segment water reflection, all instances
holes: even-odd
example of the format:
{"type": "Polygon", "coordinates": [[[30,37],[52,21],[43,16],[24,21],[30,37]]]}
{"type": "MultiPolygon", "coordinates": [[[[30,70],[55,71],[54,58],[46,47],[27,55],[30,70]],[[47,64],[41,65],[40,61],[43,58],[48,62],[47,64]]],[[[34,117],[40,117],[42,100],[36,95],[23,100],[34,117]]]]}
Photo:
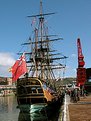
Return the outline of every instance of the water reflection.
{"type": "Polygon", "coordinates": [[[10,97],[0,97],[0,112],[12,112],[13,108],[13,106],[14,98],[10,97]]]}
{"type": "Polygon", "coordinates": [[[26,113],[22,111],[21,110],[18,117],[18,121],[31,121],[30,114],[28,113],[26,113]]]}
{"type": "Polygon", "coordinates": [[[19,108],[15,108],[17,107],[17,100],[15,96],[9,96],[5,97],[0,97],[0,121],[58,121],[58,112],[57,110],[53,110],[54,108],[49,110],[48,108],[48,113],[45,112],[47,111],[41,110],[43,111],[39,111],[33,112],[28,110],[27,112],[24,110],[20,110],[19,108]]]}
{"type": "Polygon", "coordinates": [[[48,121],[48,118],[47,117],[42,115],[43,114],[37,114],[39,113],[32,114],[21,111],[20,111],[18,119],[18,121],[48,121]]]}
{"type": "Polygon", "coordinates": [[[51,109],[49,111],[48,109],[48,114],[45,110],[41,111],[37,111],[39,110],[33,112],[29,111],[26,112],[25,110],[20,110],[19,117],[18,116],[18,121],[58,121],[59,110],[55,110],[55,111],[51,109]]]}
{"type": "Polygon", "coordinates": [[[16,97],[14,96],[7,96],[5,97],[0,97],[0,121],[18,121],[19,109],[16,108],[17,104],[16,97]]]}
{"type": "Polygon", "coordinates": [[[18,121],[48,121],[48,119],[46,111],[46,104],[35,104],[31,105],[20,105],[19,107],[20,111],[18,119],[18,121]]]}

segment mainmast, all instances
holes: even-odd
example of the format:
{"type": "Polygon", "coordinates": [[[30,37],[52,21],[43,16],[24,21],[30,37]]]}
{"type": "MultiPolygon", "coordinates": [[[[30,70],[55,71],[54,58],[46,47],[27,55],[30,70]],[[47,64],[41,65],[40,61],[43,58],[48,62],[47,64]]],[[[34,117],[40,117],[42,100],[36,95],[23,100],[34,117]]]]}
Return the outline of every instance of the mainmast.
{"type": "Polygon", "coordinates": [[[49,35],[48,32],[48,27],[45,26],[45,19],[44,17],[52,14],[56,14],[54,13],[45,13],[47,14],[43,13],[43,11],[42,0],[40,0],[40,13],[36,15],[28,16],[29,17],[36,18],[36,21],[38,18],[38,25],[33,27],[34,31],[34,38],[31,37],[31,40],[29,37],[29,41],[28,43],[24,43],[23,45],[27,45],[30,44],[32,48],[30,53],[26,52],[26,54],[30,55],[30,57],[28,61],[27,62],[27,63],[31,63],[31,64],[27,66],[30,68],[29,72],[33,74],[30,75],[34,76],[39,77],[42,79],[51,79],[49,78],[54,79],[55,77],[53,71],[55,69],[63,68],[66,67],[61,64],[61,67],[60,67],[55,64],[52,63],[56,60],[64,59],[68,57],[65,56],[61,57],[54,57],[54,55],[59,55],[59,53],[57,54],[53,54],[53,52],[57,51],[55,50],[51,50],[50,46],[48,45],[52,42],[57,41],[63,38],[55,38],[49,39],[54,36],[53,35],[49,35]]]}

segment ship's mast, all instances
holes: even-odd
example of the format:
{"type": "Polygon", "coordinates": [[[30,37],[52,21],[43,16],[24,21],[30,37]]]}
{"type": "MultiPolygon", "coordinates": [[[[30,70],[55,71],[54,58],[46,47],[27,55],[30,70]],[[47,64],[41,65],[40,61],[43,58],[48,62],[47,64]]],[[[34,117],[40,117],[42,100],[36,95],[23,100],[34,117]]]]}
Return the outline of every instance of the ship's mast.
{"type": "MultiPolygon", "coordinates": [[[[38,40],[38,31],[36,27],[35,29],[35,58],[37,56],[36,53],[38,49],[38,44],[37,46],[38,40]]],[[[36,73],[36,77],[38,77],[38,63],[35,59],[35,65],[36,73]]]]}
{"type": "Polygon", "coordinates": [[[31,44],[32,48],[31,52],[29,53],[26,52],[26,54],[30,54],[30,57],[28,61],[27,62],[27,63],[31,63],[30,66],[28,64],[29,69],[30,68],[30,71],[29,71],[32,76],[40,77],[42,79],[47,79],[49,78],[54,79],[55,77],[53,71],[55,69],[64,68],[63,64],[60,68],[58,65],[58,67],[54,64],[52,63],[56,60],[58,60],[67,58],[66,56],[62,57],[53,57],[56,55],[60,55],[58,54],[51,54],[57,50],[51,50],[49,44],[52,42],[57,41],[63,38],[49,39],[54,36],[53,35],[49,35],[48,32],[48,27],[45,26],[45,19],[44,17],[52,14],[56,14],[54,13],[43,13],[42,0],[40,0],[40,13],[37,15],[27,16],[29,17],[36,18],[36,21],[38,18],[39,22],[38,20],[38,25],[36,24],[38,26],[34,26],[34,35],[33,40],[31,36],[31,41],[30,41],[27,43],[22,44],[25,45],[31,44]]]}
{"type": "MultiPolygon", "coordinates": [[[[42,0],[40,0],[40,19],[39,17],[40,30],[41,36],[40,34],[41,39],[40,37],[41,41],[41,49],[43,48],[42,45],[43,47],[42,43],[43,39],[43,28],[44,18],[42,14],[42,0]]],[[[44,67],[42,65],[42,61],[41,64],[41,78],[44,78],[43,69],[44,67]]],[[[43,59],[43,52],[41,51],[41,55],[43,59]]]]}

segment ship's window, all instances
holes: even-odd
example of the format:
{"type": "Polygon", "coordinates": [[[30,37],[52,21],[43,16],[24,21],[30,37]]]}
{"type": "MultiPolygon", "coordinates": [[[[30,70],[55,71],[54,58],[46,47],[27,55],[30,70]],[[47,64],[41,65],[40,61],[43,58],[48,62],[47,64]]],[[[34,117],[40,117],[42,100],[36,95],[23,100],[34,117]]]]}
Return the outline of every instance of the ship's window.
{"type": "Polygon", "coordinates": [[[39,93],[43,93],[43,92],[42,88],[37,88],[38,92],[39,93]]]}
{"type": "Polygon", "coordinates": [[[36,88],[34,87],[32,88],[31,89],[32,93],[36,93],[36,88]]]}

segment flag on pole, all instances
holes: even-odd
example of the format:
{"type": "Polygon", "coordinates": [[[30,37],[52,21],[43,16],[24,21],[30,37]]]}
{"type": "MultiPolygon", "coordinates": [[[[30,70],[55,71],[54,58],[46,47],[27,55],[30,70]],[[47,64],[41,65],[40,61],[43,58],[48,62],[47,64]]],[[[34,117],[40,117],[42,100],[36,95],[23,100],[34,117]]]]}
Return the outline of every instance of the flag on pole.
{"type": "Polygon", "coordinates": [[[12,80],[15,81],[22,75],[26,73],[27,73],[27,67],[25,59],[25,54],[23,52],[23,54],[15,63],[12,67],[11,72],[12,70],[12,80]]]}

